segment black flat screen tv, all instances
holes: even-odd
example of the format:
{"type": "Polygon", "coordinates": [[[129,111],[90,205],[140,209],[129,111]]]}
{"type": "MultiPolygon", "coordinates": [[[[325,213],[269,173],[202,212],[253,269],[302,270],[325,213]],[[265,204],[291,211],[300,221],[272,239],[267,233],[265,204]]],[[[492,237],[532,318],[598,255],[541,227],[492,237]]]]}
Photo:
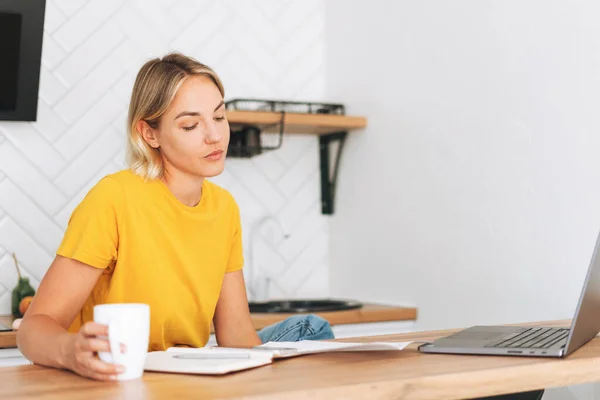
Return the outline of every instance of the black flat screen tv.
{"type": "Polygon", "coordinates": [[[0,120],[21,121],[35,121],[37,117],[37,110],[40,74],[45,5],[45,0],[0,0],[0,120]]]}

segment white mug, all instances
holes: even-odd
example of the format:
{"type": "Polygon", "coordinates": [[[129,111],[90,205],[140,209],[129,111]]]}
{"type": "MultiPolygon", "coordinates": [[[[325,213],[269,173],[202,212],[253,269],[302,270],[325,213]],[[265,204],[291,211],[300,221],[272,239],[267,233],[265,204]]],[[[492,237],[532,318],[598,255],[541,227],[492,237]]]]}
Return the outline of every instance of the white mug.
{"type": "Polygon", "coordinates": [[[108,339],[110,346],[110,352],[99,352],[99,358],[105,362],[125,366],[125,371],[117,376],[117,380],[127,380],[136,379],[142,376],[149,343],[150,319],[150,308],[148,304],[126,303],[106,304],[94,306],[94,322],[108,326],[108,339]],[[126,353],[121,353],[121,344],[126,345],[126,353]]]}

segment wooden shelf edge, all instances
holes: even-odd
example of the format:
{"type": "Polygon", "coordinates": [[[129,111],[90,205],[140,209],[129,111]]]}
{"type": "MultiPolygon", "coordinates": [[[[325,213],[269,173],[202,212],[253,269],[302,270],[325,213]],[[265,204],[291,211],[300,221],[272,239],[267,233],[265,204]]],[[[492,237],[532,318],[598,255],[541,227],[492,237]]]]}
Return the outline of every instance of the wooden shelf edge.
{"type": "MultiPolygon", "coordinates": [[[[351,131],[361,129],[367,127],[367,118],[359,116],[331,115],[327,114],[308,114],[286,113],[284,117],[285,133],[294,133],[317,134],[321,135],[343,131],[351,131]]],[[[227,118],[231,126],[252,125],[263,125],[278,124],[281,120],[281,114],[276,112],[242,111],[226,111],[227,118]]]]}

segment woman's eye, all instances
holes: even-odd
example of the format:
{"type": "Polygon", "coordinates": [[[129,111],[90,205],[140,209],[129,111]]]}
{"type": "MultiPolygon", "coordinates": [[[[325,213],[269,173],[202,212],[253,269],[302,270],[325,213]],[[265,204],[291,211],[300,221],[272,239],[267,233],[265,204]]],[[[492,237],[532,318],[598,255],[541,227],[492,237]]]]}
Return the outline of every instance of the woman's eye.
{"type": "Polygon", "coordinates": [[[222,117],[216,117],[215,120],[218,121],[222,121],[226,118],[224,116],[222,117]]]}
{"type": "Polygon", "coordinates": [[[189,131],[193,130],[197,125],[198,124],[195,124],[191,126],[186,126],[182,127],[184,130],[189,131]]]}

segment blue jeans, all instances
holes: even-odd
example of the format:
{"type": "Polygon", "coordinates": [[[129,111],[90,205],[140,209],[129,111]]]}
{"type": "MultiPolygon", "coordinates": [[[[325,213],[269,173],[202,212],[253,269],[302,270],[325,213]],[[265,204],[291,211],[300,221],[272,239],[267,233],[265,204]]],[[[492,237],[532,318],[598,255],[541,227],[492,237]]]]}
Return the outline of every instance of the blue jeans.
{"type": "Polygon", "coordinates": [[[264,328],[257,333],[263,343],[271,341],[276,342],[310,340],[317,340],[334,339],[334,334],[329,323],[324,319],[312,313],[307,315],[296,315],[264,328]]]}

